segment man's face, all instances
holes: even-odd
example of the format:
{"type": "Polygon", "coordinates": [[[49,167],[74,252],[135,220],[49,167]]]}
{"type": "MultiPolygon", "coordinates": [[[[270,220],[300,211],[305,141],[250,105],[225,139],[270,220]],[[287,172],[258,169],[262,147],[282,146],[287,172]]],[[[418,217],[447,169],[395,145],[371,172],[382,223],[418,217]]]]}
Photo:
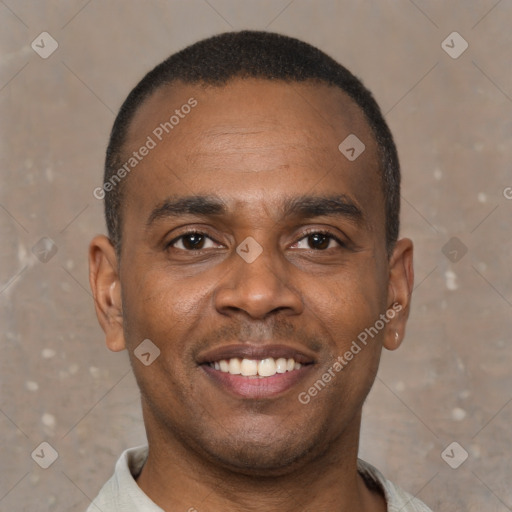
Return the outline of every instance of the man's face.
{"type": "MultiPolygon", "coordinates": [[[[373,325],[394,301],[389,286],[389,264],[386,251],[384,205],[380,184],[376,143],[360,109],[340,90],[324,85],[275,82],[260,80],[236,80],[223,87],[176,85],[159,89],[140,109],[132,122],[125,148],[127,157],[151,136],[158,144],[134,169],[125,183],[120,277],[124,337],[141,391],[148,436],[167,436],[217,464],[246,471],[277,471],[321,454],[344,432],[357,432],[362,404],[375,378],[386,326],[305,405],[298,399],[346,353],[362,331],[373,325]],[[236,375],[237,360],[264,360],[260,373],[283,371],[283,359],[301,363],[301,367],[267,377],[236,375]],[[151,133],[192,97],[198,104],[160,141],[151,133]],[[149,339],[162,351],[150,366],[143,365],[132,353],[144,339],[149,339]],[[355,161],[349,161],[337,147],[350,134],[354,134],[367,146],[355,161]]],[[[241,361],[246,374],[253,372],[257,363],[241,361]]]]}

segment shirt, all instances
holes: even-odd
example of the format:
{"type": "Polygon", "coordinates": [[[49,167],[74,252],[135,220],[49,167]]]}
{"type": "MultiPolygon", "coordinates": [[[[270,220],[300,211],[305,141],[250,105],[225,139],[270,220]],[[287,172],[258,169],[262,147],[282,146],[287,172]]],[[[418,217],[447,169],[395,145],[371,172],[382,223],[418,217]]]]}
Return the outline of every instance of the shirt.
{"type": "MultiPolygon", "coordinates": [[[[116,464],[114,474],[105,484],[97,497],[91,504],[86,512],[165,512],[150,499],[137,484],[135,479],[142,469],[148,455],[148,446],[141,446],[124,451],[116,464]]],[[[358,470],[370,488],[380,488],[384,494],[387,504],[387,512],[433,512],[426,505],[398,487],[388,480],[372,465],[358,458],[358,470]]]]}

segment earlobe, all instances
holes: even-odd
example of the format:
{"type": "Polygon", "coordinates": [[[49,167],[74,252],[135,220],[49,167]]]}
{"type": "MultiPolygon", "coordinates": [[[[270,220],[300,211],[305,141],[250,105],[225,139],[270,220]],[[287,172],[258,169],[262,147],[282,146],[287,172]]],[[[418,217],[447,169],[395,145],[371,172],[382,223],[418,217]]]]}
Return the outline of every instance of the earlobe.
{"type": "Polygon", "coordinates": [[[95,302],[95,307],[98,320],[106,336],[106,344],[111,351],[122,351],[125,347],[123,328],[123,318],[120,281],[119,280],[117,258],[113,245],[106,236],[101,235],[96,237],[91,241],[89,249],[89,280],[95,302]]]}
{"type": "Polygon", "coordinates": [[[394,350],[399,347],[404,337],[406,324],[409,314],[414,281],[413,262],[413,245],[410,239],[405,238],[397,241],[392,255],[390,259],[389,270],[388,295],[388,311],[391,319],[387,326],[383,344],[388,350],[394,350]]]}
{"type": "Polygon", "coordinates": [[[401,339],[400,335],[398,331],[389,331],[391,332],[387,333],[386,340],[385,339],[384,346],[389,350],[393,350],[397,349],[400,345],[401,343],[401,339]],[[389,338],[391,334],[391,341],[389,338]]]}

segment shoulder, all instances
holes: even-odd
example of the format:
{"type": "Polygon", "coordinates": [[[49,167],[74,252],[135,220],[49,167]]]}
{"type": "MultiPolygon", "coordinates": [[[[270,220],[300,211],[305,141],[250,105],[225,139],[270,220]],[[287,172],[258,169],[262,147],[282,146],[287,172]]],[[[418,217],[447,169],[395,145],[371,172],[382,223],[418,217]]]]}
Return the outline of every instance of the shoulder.
{"type": "Polygon", "coordinates": [[[147,458],[148,451],[147,446],[140,446],[123,451],[116,464],[114,473],[101,489],[98,495],[91,503],[86,512],[137,512],[141,511],[154,512],[162,512],[162,509],[152,502],[149,498],[138,486],[135,479],[140,472],[147,458]]]}
{"type": "Polygon", "coordinates": [[[390,481],[386,479],[380,471],[370,464],[358,458],[358,470],[365,480],[371,486],[378,486],[384,493],[388,507],[388,512],[432,512],[432,510],[419,500],[390,481]]]}

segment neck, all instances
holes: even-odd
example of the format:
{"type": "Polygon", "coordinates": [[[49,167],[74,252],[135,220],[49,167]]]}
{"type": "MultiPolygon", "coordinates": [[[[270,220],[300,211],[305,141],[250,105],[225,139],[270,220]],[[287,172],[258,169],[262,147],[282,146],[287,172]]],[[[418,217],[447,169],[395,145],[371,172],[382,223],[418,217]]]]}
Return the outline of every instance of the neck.
{"type": "Polygon", "coordinates": [[[286,473],[255,476],[241,473],[208,461],[162,430],[148,428],[149,453],[148,458],[137,480],[138,485],[151,499],[165,511],[186,510],[191,512],[205,510],[212,512],[256,512],[274,510],[282,512],[294,512],[299,508],[303,510],[327,510],[341,512],[357,510],[363,512],[383,512],[387,509],[383,496],[369,490],[357,470],[357,457],[360,422],[360,416],[345,431],[327,452],[306,463],[297,463],[296,467],[286,473]]]}

